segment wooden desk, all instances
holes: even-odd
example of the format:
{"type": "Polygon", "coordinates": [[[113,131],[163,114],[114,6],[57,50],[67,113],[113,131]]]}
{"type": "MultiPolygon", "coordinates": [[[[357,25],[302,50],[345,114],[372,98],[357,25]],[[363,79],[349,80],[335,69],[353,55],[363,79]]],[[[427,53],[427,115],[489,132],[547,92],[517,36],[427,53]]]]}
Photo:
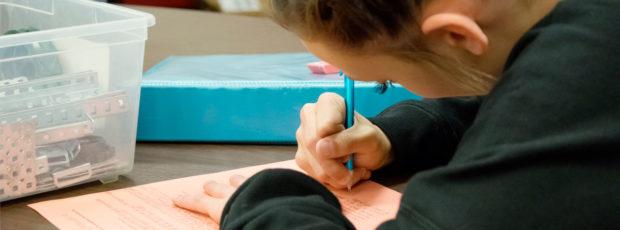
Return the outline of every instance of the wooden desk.
{"type": "Polygon", "coordinates": [[[136,149],[135,163],[133,171],[127,175],[121,176],[119,181],[103,185],[99,182],[95,182],[7,202],[3,202],[0,210],[1,220],[0,230],[19,229],[56,229],[53,225],[33,210],[26,206],[31,203],[54,199],[64,198],[128,187],[160,181],[233,169],[243,167],[291,159],[295,150],[295,146],[261,146],[237,145],[181,144],[139,143],[136,149]]]}
{"type": "MultiPolygon", "coordinates": [[[[55,229],[54,226],[26,205],[31,203],[53,199],[64,198],[172,179],[233,169],[248,166],[293,159],[296,146],[213,145],[209,144],[163,143],[138,143],[136,148],[135,165],[132,172],[121,177],[118,182],[103,185],[98,182],[91,183],[3,203],[0,209],[0,230],[19,229],[55,229]]],[[[149,39],[146,46],[145,69],[149,68],[170,55],[191,55],[247,53],[299,52],[305,50],[296,38],[267,19],[207,13],[199,11],[144,7],[131,7],[156,15],[157,25],[149,30],[149,39]]],[[[403,185],[397,183],[393,188],[401,191],[403,185]]]]}

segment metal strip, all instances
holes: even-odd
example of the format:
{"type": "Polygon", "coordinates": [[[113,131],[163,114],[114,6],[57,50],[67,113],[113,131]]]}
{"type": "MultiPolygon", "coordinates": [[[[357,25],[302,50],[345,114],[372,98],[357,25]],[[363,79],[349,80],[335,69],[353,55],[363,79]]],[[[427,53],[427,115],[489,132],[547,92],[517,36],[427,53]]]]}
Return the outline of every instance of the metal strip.
{"type": "Polygon", "coordinates": [[[82,72],[64,75],[48,77],[41,79],[30,81],[21,82],[18,84],[12,84],[0,87],[0,97],[6,97],[5,99],[11,96],[14,96],[26,94],[40,93],[44,90],[52,90],[56,91],[56,88],[61,87],[77,86],[81,85],[92,84],[98,84],[97,79],[97,73],[93,71],[86,71],[82,72]]]}
{"type": "Polygon", "coordinates": [[[0,87],[7,86],[24,83],[24,82],[28,82],[28,78],[26,77],[17,77],[17,78],[2,80],[0,80],[0,87]]]}
{"type": "Polygon", "coordinates": [[[33,81],[30,81],[19,78],[13,80],[11,84],[0,84],[0,114],[14,112],[70,102],[85,99],[89,97],[93,97],[97,95],[99,90],[99,86],[96,72],[90,71],[66,75],[50,77],[33,81]]]}
{"type": "Polygon", "coordinates": [[[38,145],[44,145],[57,142],[74,139],[89,135],[94,133],[94,121],[90,120],[89,121],[54,127],[38,130],[35,135],[35,143],[38,145]]]}
{"type": "Polygon", "coordinates": [[[97,118],[125,112],[128,110],[127,101],[127,95],[122,91],[118,91],[81,101],[73,102],[59,105],[47,106],[49,107],[35,109],[7,114],[4,118],[0,118],[0,124],[14,123],[25,120],[36,120],[37,128],[41,129],[75,123],[83,122],[87,120],[89,115],[93,119],[97,118]]]}

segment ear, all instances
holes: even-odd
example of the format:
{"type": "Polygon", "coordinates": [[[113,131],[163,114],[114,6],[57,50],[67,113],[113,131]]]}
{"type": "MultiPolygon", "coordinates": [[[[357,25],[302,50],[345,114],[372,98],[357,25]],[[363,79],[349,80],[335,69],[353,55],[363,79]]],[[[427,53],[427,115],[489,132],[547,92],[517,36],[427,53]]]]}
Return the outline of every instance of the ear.
{"type": "Polygon", "coordinates": [[[488,46],[488,39],[486,35],[478,25],[472,18],[460,14],[452,13],[439,13],[426,18],[422,23],[422,31],[425,35],[434,36],[444,42],[452,46],[462,48],[475,55],[482,55],[486,50],[488,46]]]}

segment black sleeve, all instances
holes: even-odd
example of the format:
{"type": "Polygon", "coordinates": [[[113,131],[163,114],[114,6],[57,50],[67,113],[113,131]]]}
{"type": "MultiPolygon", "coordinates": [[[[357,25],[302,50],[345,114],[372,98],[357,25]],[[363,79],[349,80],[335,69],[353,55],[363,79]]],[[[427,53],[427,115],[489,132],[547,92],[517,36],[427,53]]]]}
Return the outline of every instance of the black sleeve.
{"type": "Polygon", "coordinates": [[[447,164],[452,157],[457,146],[465,130],[471,125],[481,103],[483,97],[463,97],[459,98],[427,99],[420,101],[405,101],[388,108],[376,117],[369,119],[386,134],[391,143],[393,159],[389,165],[377,172],[381,174],[411,174],[423,170],[447,164]]]}
{"type": "Polygon", "coordinates": [[[292,170],[280,169],[273,169],[260,172],[246,181],[233,195],[228,202],[223,212],[221,223],[221,229],[354,229],[353,225],[343,216],[339,202],[335,196],[317,181],[301,173],[292,170]]]}
{"type": "Polygon", "coordinates": [[[475,120],[463,136],[449,164],[416,174],[409,182],[403,195],[397,219],[384,224],[383,229],[421,229],[620,229],[620,55],[620,0],[562,0],[555,10],[525,35],[517,44],[499,81],[481,105],[475,120]]]}

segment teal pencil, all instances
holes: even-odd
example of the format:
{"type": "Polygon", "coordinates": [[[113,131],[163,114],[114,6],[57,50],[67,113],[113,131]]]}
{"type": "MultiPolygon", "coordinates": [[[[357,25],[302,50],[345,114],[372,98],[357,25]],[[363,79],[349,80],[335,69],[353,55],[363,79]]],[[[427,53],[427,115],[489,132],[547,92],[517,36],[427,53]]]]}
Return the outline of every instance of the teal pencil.
{"type": "MultiPolygon", "coordinates": [[[[354,98],[355,94],[354,92],[355,82],[352,80],[341,71],[340,74],[344,77],[345,89],[345,95],[346,113],[345,118],[346,116],[345,127],[350,129],[354,124],[354,110],[355,102],[354,98]]],[[[354,156],[355,155],[351,154],[346,164],[346,166],[352,177],[354,166],[354,156]]],[[[350,192],[352,184],[351,186],[350,182],[347,186],[350,192]]]]}

